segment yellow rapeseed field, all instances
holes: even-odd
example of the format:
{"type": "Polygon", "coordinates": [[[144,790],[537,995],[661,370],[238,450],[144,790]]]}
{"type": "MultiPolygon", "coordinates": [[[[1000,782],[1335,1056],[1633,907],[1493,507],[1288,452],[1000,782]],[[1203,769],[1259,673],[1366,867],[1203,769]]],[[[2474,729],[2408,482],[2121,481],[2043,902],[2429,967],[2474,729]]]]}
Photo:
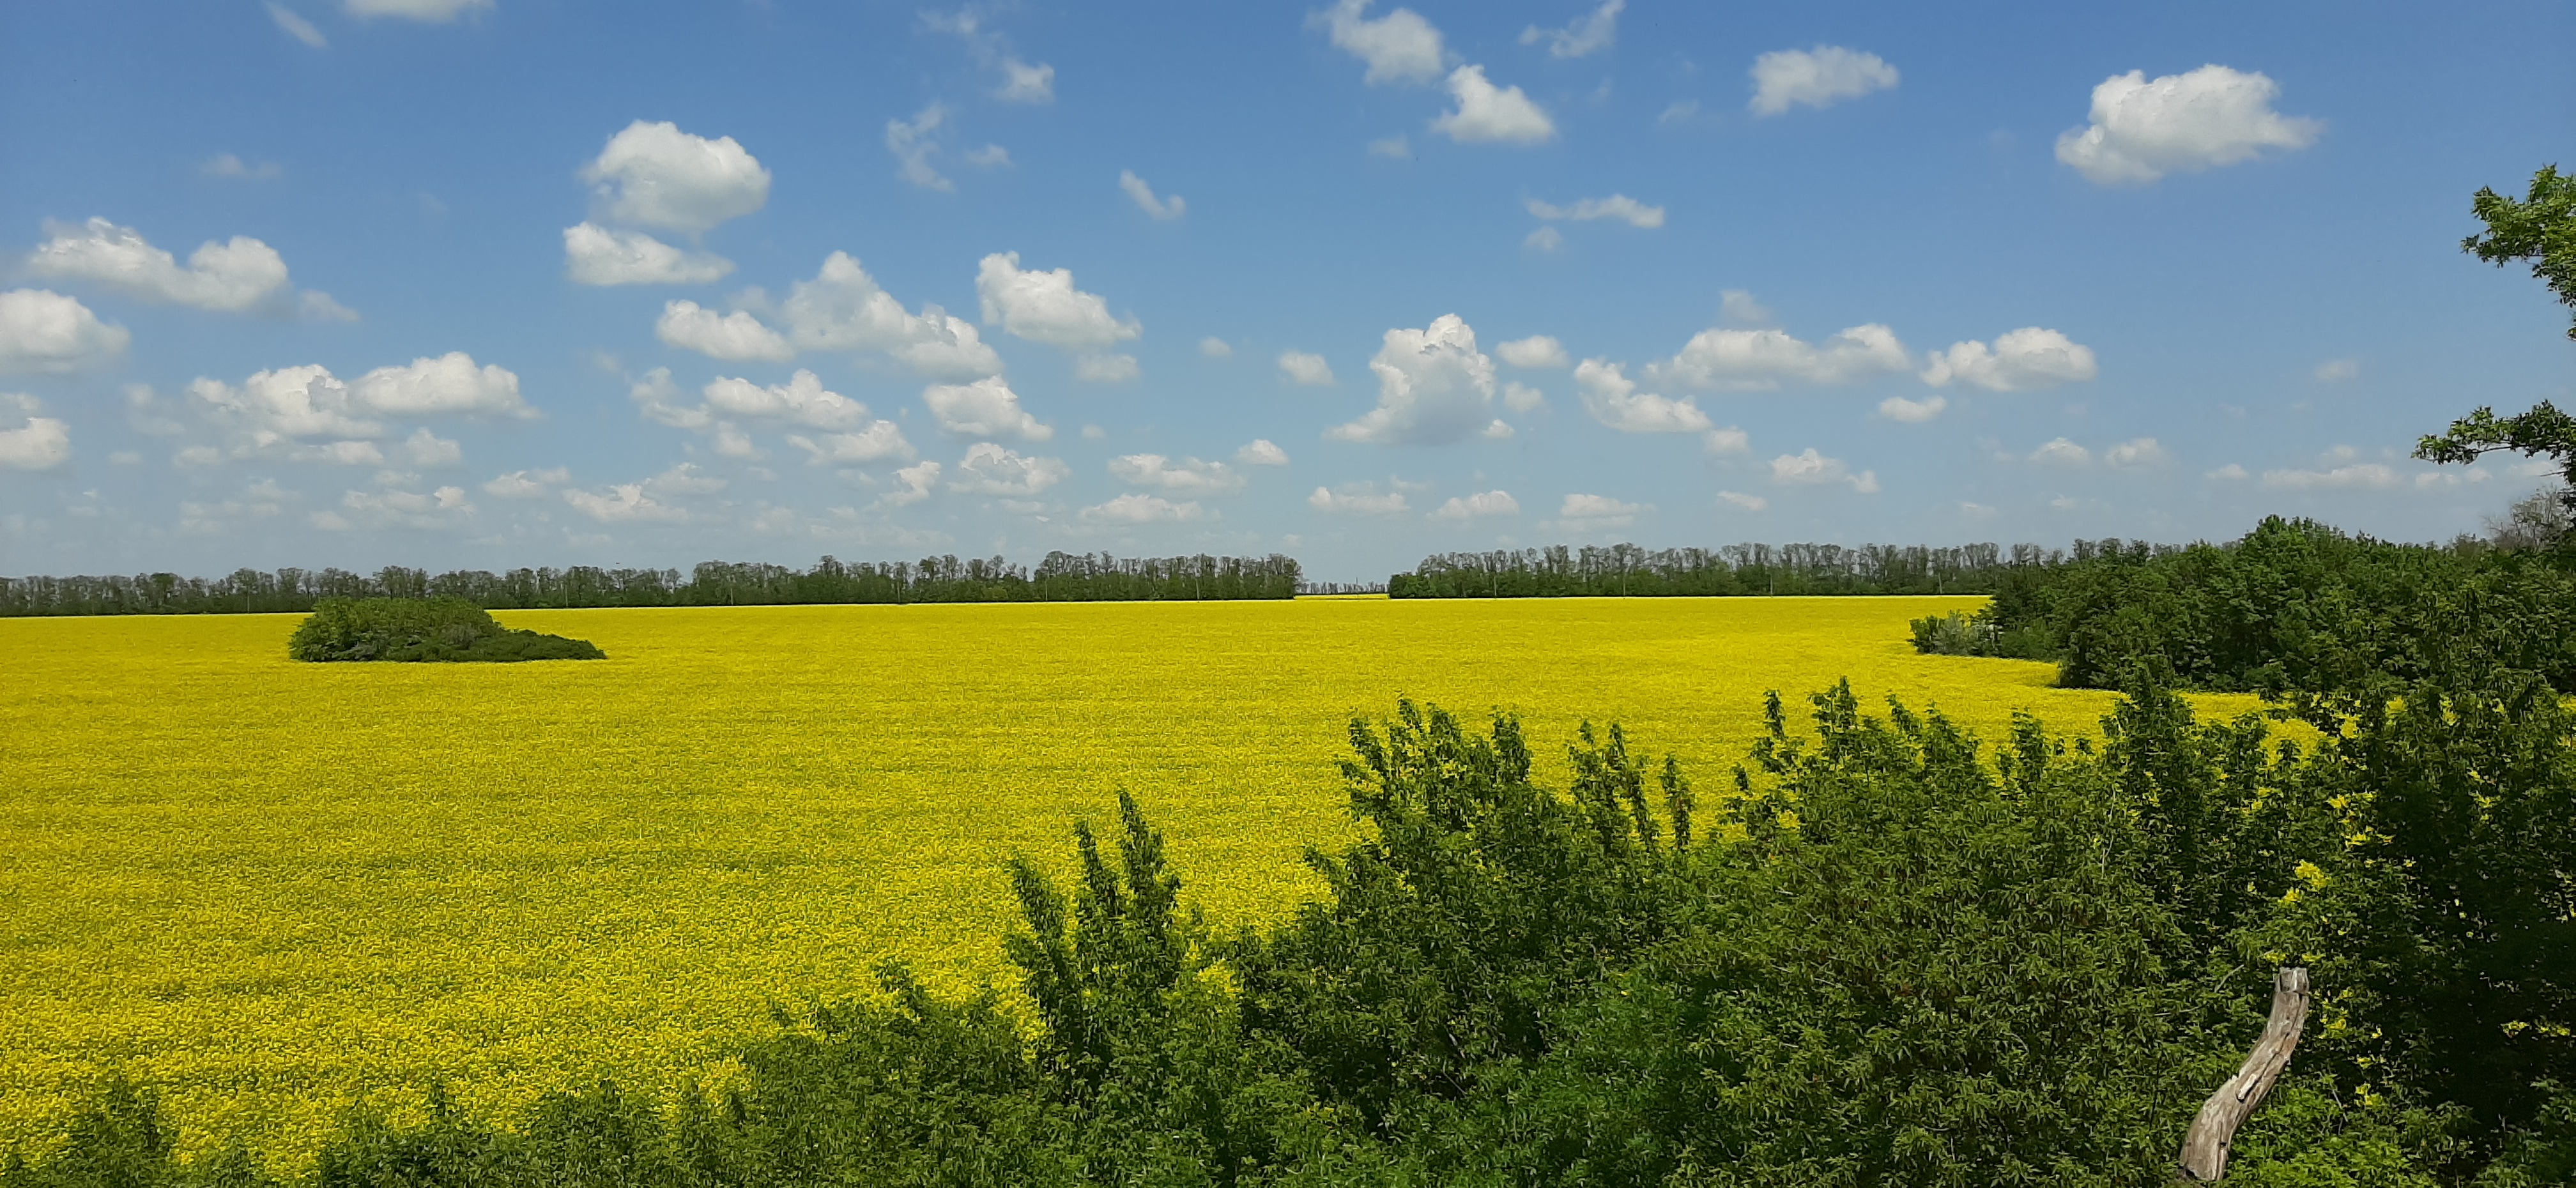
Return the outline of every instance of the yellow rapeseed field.
{"type": "Polygon", "coordinates": [[[306,1158],[343,1108],[362,1097],[400,1110],[441,1079],[473,1110],[501,1110],[603,1071],[656,1092],[701,1075],[726,1040],[767,1026],[771,1006],[860,993],[875,962],[900,957],[952,988],[998,972],[1008,905],[998,863],[1019,852],[1062,866],[1073,820],[1113,813],[1115,789],[1131,788],[1167,834],[1188,895],[1223,922],[1270,918],[1310,891],[1298,854],[1350,829],[1334,769],[1352,715],[1385,716],[1401,694],[1477,715],[1495,707],[1523,714],[1555,780],[1578,719],[1619,720],[1652,753],[1676,752],[1707,788],[1721,785],[1756,733],[1765,690],[1798,696],[1848,674],[1865,699],[1937,705],[1994,740],[2020,707],[2064,730],[2090,729],[2111,698],[2050,688],[2047,665],[1913,655],[1905,620],[1973,599],[1723,599],[812,607],[502,612],[504,623],[595,640],[611,660],[514,665],[311,665],[285,659],[293,616],[0,620],[0,1144],[43,1142],[78,1097],[115,1072],[158,1087],[193,1147],[230,1132],[286,1160],[306,1158]]]}

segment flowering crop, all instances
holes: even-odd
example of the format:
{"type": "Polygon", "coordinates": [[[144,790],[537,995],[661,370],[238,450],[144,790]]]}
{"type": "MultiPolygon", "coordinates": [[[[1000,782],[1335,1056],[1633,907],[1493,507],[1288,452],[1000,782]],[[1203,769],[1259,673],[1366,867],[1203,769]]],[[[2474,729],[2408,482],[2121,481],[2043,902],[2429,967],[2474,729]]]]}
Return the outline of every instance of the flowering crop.
{"type": "Polygon", "coordinates": [[[0,620],[0,980],[0,1146],[45,1140],[79,1096],[116,1072],[157,1088],[191,1145],[226,1131],[289,1159],[308,1155],[339,1111],[360,1098],[402,1110],[443,1079],[468,1109],[496,1111],[604,1071],[642,1089],[725,1075],[709,1062],[727,1040],[770,1027],[771,1007],[862,992],[877,960],[900,957],[946,988],[999,973],[1008,856],[1063,861],[1068,827],[1132,789],[1167,835],[1188,896],[1223,921],[1273,919],[1313,888],[1297,856],[1350,829],[1335,770],[1350,717],[1386,714],[1399,694],[1462,712],[1520,712],[1552,783],[1577,720],[1620,721],[1644,748],[1673,752],[1712,790],[1759,732],[1763,692],[1797,696],[1848,674],[1864,696],[1936,705],[1992,740],[2023,707],[2070,731],[2100,716],[2109,694],[2051,689],[2049,665],[1915,655],[1905,623],[1975,600],[1738,598],[859,606],[502,612],[505,625],[595,640],[609,661],[504,665],[304,665],[284,655],[296,615],[0,620]]]}

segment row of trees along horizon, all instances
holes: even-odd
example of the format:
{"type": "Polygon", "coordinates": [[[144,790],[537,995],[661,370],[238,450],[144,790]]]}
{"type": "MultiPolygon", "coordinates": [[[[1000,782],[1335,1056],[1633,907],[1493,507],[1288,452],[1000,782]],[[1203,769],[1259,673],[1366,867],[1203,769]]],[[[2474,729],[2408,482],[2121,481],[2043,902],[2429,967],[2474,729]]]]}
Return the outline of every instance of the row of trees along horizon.
{"type": "Polygon", "coordinates": [[[1300,592],[1300,563],[1288,556],[1131,558],[1051,552],[1034,568],[994,558],[929,557],[916,561],[847,563],[827,555],[809,570],[764,563],[702,561],[684,579],[679,569],[579,567],[444,571],[388,565],[371,576],[335,568],[260,570],[245,568],[219,579],[192,578],[171,574],[0,578],[0,616],[309,612],[322,598],[460,598],[487,609],[744,605],[1286,599],[1300,592]]]}

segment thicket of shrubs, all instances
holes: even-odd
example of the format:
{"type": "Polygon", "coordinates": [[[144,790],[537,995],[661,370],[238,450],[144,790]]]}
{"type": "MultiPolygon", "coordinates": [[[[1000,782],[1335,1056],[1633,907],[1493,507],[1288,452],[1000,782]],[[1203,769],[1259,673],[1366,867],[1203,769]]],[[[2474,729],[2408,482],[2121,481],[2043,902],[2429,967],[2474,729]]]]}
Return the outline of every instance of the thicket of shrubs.
{"type": "Polygon", "coordinates": [[[1723,547],[1650,550],[1624,543],[1610,546],[1569,546],[1433,555],[1410,572],[1391,575],[1386,590],[1392,598],[1940,594],[1992,593],[2007,573],[2063,557],[2034,545],[1973,544],[1950,547],[1747,543],[1723,547]]]}
{"type": "MultiPolygon", "coordinates": [[[[1023,922],[1006,946],[1018,985],[945,999],[888,965],[875,998],[825,1008],[741,1052],[745,1084],[659,1106],[608,1083],[548,1097],[505,1125],[435,1103],[419,1126],[352,1113],[309,1176],[329,1188],[458,1185],[2166,1184],[2183,1129],[2260,1031],[2276,966],[2311,967],[2317,1006],[2289,1075],[2238,1139],[2229,1178],[2254,1185],[2564,1184],[2576,1150],[2576,726],[2558,695],[2526,673],[2410,685],[2402,702],[2312,701],[2324,741],[2308,753],[2274,738],[2260,717],[2202,723],[2176,695],[2143,680],[2104,723],[2103,745],[2069,744],[2028,720],[1988,751],[1935,712],[1866,714],[1847,685],[1812,698],[1812,733],[1772,698],[1768,733],[1727,787],[1701,788],[1671,758],[1653,764],[1616,728],[1575,741],[1569,788],[1539,786],[1519,723],[1500,716],[1482,731],[1407,703],[1382,727],[1355,723],[1344,773],[1362,839],[1312,858],[1325,894],[1270,931],[1220,933],[1189,908],[1159,835],[1126,797],[1107,836],[1078,829],[1079,878],[1063,888],[1024,862],[1008,872],[1023,922]]],[[[147,1094],[122,1088],[92,1103],[53,1154],[0,1166],[5,1187],[265,1183],[258,1159],[236,1149],[183,1167],[147,1094]]]]}
{"type": "Polygon", "coordinates": [[[299,661],[501,662],[604,659],[606,654],[588,641],[503,627],[479,606],[456,597],[427,598],[323,599],[289,637],[289,655],[299,661]]]}

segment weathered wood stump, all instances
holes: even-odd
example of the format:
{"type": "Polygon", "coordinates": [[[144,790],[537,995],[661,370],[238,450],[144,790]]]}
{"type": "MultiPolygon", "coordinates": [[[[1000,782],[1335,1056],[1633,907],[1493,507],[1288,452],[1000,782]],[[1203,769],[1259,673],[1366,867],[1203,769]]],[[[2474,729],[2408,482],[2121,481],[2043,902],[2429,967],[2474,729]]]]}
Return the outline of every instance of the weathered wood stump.
{"type": "Polygon", "coordinates": [[[2238,1072],[2206,1100],[2186,1135],[2180,1151],[2177,1181],[2181,1183],[2213,1183],[2223,1176],[2235,1133],[2286,1069],[2302,1029],[2309,1005],[2309,978],[2306,968],[2292,967],[2277,971],[2271,1012],[2265,1030],[2238,1072]]]}

